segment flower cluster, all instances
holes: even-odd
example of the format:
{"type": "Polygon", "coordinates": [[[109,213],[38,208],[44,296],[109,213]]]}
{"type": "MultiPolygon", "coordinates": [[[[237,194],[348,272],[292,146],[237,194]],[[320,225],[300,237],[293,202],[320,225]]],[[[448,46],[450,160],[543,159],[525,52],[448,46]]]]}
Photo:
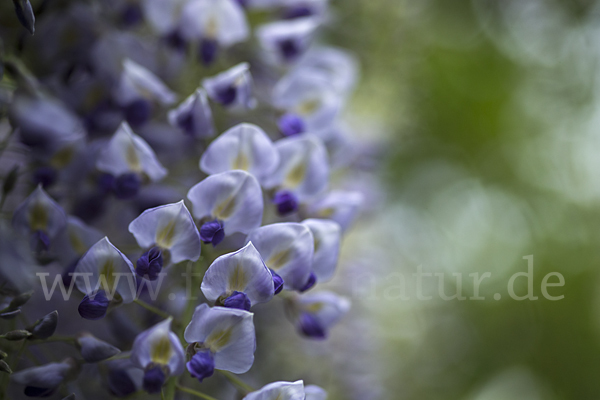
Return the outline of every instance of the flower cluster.
{"type": "Polygon", "coordinates": [[[34,9],[28,0],[15,0],[15,20],[21,23],[2,33],[4,55],[0,62],[4,77],[0,84],[1,168],[6,169],[0,203],[0,323],[2,328],[0,370],[12,374],[13,389],[32,397],[97,398],[125,397],[141,391],[173,399],[176,394],[213,398],[191,387],[220,373],[247,399],[317,400],[327,398],[324,389],[301,381],[269,383],[257,391],[234,375],[248,372],[254,365],[257,335],[269,326],[255,327],[254,312],[260,312],[261,303],[280,302],[297,333],[309,339],[323,339],[350,308],[349,300],[320,286],[335,276],[343,236],[356,220],[363,205],[363,192],[348,189],[344,180],[360,167],[364,152],[343,124],[341,115],[356,80],[356,63],[345,51],[319,44],[319,31],[331,18],[326,0],[154,0],[62,2],[34,9]],[[51,341],[67,343],[74,351],[41,362],[34,356],[35,365],[21,357],[25,348],[51,341]],[[24,316],[49,307],[59,309],[29,324],[24,316]]]}

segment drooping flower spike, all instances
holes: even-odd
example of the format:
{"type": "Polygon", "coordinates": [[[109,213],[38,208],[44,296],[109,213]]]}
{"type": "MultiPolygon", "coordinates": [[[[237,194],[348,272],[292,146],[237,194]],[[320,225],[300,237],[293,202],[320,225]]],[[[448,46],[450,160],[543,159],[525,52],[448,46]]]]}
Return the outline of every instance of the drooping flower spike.
{"type": "Polygon", "coordinates": [[[111,302],[118,303],[118,302],[129,303],[134,300],[136,293],[136,279],[132,263],[105,237],[89,249],[79,261],[75,269],[75,282],[78,290],[86,295],[79,306],[79,313],[84,318],[93,320],[102,318],[106,313],[111,302]]]}
{"type": "Polygon", "coordinates": [[[250,241],[240,250],[220,256],[210,266],[204,276],[201,286],[201,290],[209,301],[213,301],[220,306],[249,310],[253,304],[269,301],[273,297],[275,288],[272,274],[263,261],[259,253],[250,241]]]}
{"type": "Polygon", "coordinates": [[[297,210],[299,203],[317,195],[325,190],[328,184],[329,174],[329,167],[326,149],[319,138],[309,135],[302,135],[281,139],[275,143],[279,156],[279,164],[273,173],[264,182],[264,186],[276,190],[273,201],[281,215],[285,215],[297,210]]]}
{"type": "Polygon", "coordinates": [[[246,240],[253,244],[260,254],[266,266],[282,278],[286,289],[301,290],[306,286],[310,277],[314,248],[314,240],[310,229],[305,225],[298,223],[277,223],[260,227],[249,234],[246,240]]]}
{"type": "Polygon", "coordinates": [[[168,118],[171,125],[178,128],[187,135],[197,138],[206,138],[211,137],[215,134],[212,113],[208,101],[207,95],[205,89],[199,88],[174,110],[169,111],[168,118]]]}
{"type": "Polygon", "coordinates": [[[167,175],[167,171],[160,163],[151,147],[140,137],[134,133],[126,122],[123,122],[100,154],[96,162],[96,167],[101,171],[106,172],[115,176],[115,191],[118,197],[126,198],[136,194],[144,177],[148,178],[152,181],[159,181],[167,175]],[[121,182],[129,184],[119,184],[121,182]]]}
{"type": "Polygon", "coordinates": [[[134,365],[144,370],[143,387],[148,393],[155,393],[160,392],[163,385],[169,376],[176,376],[181,374],[184,370],[185,357],[184,350],[177,336],[171,330],[172,318],[168,318],[145,331],[139,334],[134,341],[131,354],[131,360],[134,365]]]}
{"type": "Polygon", "coordinates": [[[37,251],[49,250],[48,249],[52,241],[63,229],[66,225],[67,221],[66,216],[63,210],[43,189],[41,185],[38,186],[19,206],[13,214],[12,225],[16,232],[29,238],[32,248],[37,251]]]}
{"type": "Polygon", "coordinates": [[[213,77],[207,78],[202,81],[202,84],[211,99],[225,107],[232,109],[251,109],[255,107],[256,101],[252,94],[252,79],[249,70],[249,63],[241,63],[213,77]]]}
{"type": "Polygon", "coordinates": [[[350,308],[350,301],[346,298],[338,295],[332,292],[322,291],[324,292],[311,293],[291,298],[287,304],[288,312],[292,319],[294,324],[299,332],[304,336],[315,339],[325,339],[330,329],[334,325],[347,313],[350,308]]]}
{"type": "Polygon", "coordinates": [[[150,119],[155,104],[168,105],[173,104],[176,100],[176,96],[162,81],[146,68],[126,58],[123,62],[123,69],[119,83],[114,93],[115,100],[123,109],[127,120],[132,126],[137,127],[142,125],[150,119]]]}
{"type": "Polygon", "coordinates": [[[315,218],[321,218],[330,219],[338,223],[342,227],[342,232],[346,232],[354,222],[358,216],[363,203],[364,196],[359,192],[351,191],[333,190],[311,203],[307,208],[309,215],[315,218]]]}
{"type": "Polygon", "coordinates": [[[201,245],[200,236],[192,217],[182,200],[178,202],[157,207],[146,210],[129,224],[129,232],[133,234],[139,246],[144,249],[149,249],[138,259],[136,271],[138,275],[147,277],[151,280],[155,280],[164,265],[175,264],[186,260],[195,261],[200,257],[201,245]]]}
{"type": "Polygon", "coordinates": [[[331,220],[319,219],[307,219],[301,222],[310,229],[314,240],[314,253],[312,263],[312,272],[315,274],[316,280],[320,282],[330,280],[333,276],[337,265],[341,239],[341,228],[338,223],[331,220]]]}
{"type": "Polygon", "coordinates": [[[305,400],[305,394],[303,381],[300,380],[295,382],[285,382],[283,381],[271,383],[256,391],[250,393],[243,398],[243,400],[305,400]]]}
{"type": "Polygon", "coordinates": [[[226,48],[236,43],[246,40],[250,34],[244,11],[236,0],[190,0],[183,8],[180,28],[182,36],[189,41],[199,42],[198,53],[202,62],[207,65],[211,64],[216,58],[220,48],[226,48]]]}
{"type": "Polygon", "coordinates": [[[256,178],[247,172],[240,170],[234,170],[211,175],[190,189],[187,196],[192,204],[192,210],[195,217],[204,222],[200,230],[200,236],[204,242],[211,243],[215,246],[226,236],[239,232],[246,234],[260,226],[263,214],[263,202],[262,191],[256,178]]]}
{"type": "Polygon", "coordinates": [[[184,332],[184,338],[189,344],[188,349],[189,361],[186,366],[191,375],[200,381],[212,375],[215,369],[226,370],[237,374],[247,372],[251,367],[254,361],[254,354],[256,347],[255,330],[253,322],[253,314],[243,310],[220,307],[211,308],[206,304],[202,304],[195,309],[192,319],[184,332]]]}
{"type": "Polygon", "coordinates": [[[319,25],[318,20],[311,18],[303,18],[289,21],[279,21],[273,22],[260,26],[257,30],[256,35],[262,47],[266,53],[274,62],[284,64],[296,61],[306,50],[310,44],[315,30],[319,25]]]}
{"type": "Polygon", "coordinates": [[[21,385],[25,385],[24,394],[29,397],[48,397],[52,395],[62,383],[77,372],[77,366],[75,360],[68,358],[61,362],[51,363],[40,366],[32,367],[16,372],[11,375],[11,379],[15,382],[21,385]]]}
{"type": "Polygon", "coordinates": [[[256,177],[259,181],[268,176],[273,172],[279,161],[279,155],[273,143],[262,129],[255,125],[246,123],[242,123],[231,128],[215,139],[204,152],[200,160],[200,169],[209,175],[236,169],[247,171],[256,177]]]}

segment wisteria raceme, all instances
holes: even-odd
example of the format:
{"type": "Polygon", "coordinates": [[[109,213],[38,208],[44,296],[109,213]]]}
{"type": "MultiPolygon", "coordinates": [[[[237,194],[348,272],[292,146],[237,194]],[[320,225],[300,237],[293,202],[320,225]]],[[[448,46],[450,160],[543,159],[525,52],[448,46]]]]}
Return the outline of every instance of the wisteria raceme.
{"type": "MultiPolygon", "coordinates": [[[[294,361],[266,340],[266,332],[299,353],[305,348],[292,343],[336,336],[336,323],[349,312],[350,299],[321,286],[335,279],[344,266],[340,256],[344,236],[358,220],[365,197],[361,192],[348,192],[340,183],[345,175],[353,178],[356,156],[346,150],[358,141],[343,128],[342,113],[358,77],[356,60],[342,49],[326,46],[319,33],[330,21],[327,0],[163,0],[67,2],[38,5],[16,0],[12,9],[0,4],[0,14],[10,9],[16,23],[0,33],[6,52],[14,55],[0,61],[10,85],[0,85],[0,175],[4,177],[0,202],[0,371],[14,371],[11,376],[0,372],[0,400],[52,396],[63,399],[108,399],[147,395],[170,400],[194,398],[264,400],[325,400],[331,379],[313,374],[286,381],[294,361]],[[43,354],[28,349],[31,345],[45,346],[43,354]],[[23,40],[23,31],[36,34],[23,40]]],[[[345,398],[353,398],[341,388],[334,388],[345,398]]]]}

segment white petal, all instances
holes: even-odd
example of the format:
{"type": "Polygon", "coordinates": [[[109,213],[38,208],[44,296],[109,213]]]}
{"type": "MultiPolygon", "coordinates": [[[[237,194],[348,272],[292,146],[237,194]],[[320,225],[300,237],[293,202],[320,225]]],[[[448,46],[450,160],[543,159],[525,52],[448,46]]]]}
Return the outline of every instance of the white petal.
{"type": "Polygon", "coordinates": [[[320,219],[305,219],[302,223],[310,229],[314,239],[313,271],[317,277],[318,282],[326,281],[332,278],[338,262],[339,251],[341,239],[341,227],[335,221],[320,219]]]}
{"type": "Polygon", "coordinates": [[[211,38],[216,40],[222,47],[228,47],[236,43],[246,40],[249,34],[249,30],[244,11],[240,5],[234,0],[192,0],[184,7],[181,23],[182,34],[186,39],[195,40],[205,38],[211,38]]]}
{"type": "Polygon", "coordinates": [[[314,385],[308,385],[303,389],[305,390],[306,400],[326,400],[327,398],[327,393],[325,390],[318,386],[314,385]]]}
{"type": "Polygon", "coordinates": [[[363,196],[360,192],[350,191],[333,191],[317,200],[308,207],[308,211],[310,215],[316,218],[323,218],[330,219],[338,223],[342,228],[343,232],[347,231],[357,217],[362,206],[363,202],[363,196]]]}
{"type": "Polygon", "coordinates": [[[295,382],[275,382],[267,385],[257,391],[250,393],[242,399],[245,400],[305,400],[305,395],[303,381],[300,380],[295,382]]]}
{"type": "Polygon", "coordinates": [[[123,60],[123,70],[119,84],[114,95],[118,102],[124,106],[140,98],[156,101],[162,104],[167,105],[174,103],[177,97],[162,81],[146,68],[129,59],[123,60]]]}

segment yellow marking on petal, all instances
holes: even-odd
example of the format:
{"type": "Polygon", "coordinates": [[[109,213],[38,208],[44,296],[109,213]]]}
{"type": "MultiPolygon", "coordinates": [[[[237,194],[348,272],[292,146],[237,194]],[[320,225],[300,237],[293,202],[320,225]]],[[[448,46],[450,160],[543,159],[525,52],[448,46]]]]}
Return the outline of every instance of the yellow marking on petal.
{"type": "Polygon", "coordinates": [[[205,32],[205,36],[209,38],[216,38],[218,30],[218,22],[214,15],[210,16],[207,22],[205,32]]]}
{"type": "Polygon", "coordinates": [[[246,155],[244,151],[239,151],[232,163],[232,169],[237,169],[241,170],[248,171],[250,167],[250,164],[248,156],[246,155]]]}
{"type": "Polygon", "coordinates": [[[32,230],[35,231],[40,230],[44,231],[47,229],[48,221],[48,214],[46,208],[42,202],[37,201],[33,205],[29,213],[29,224],[32,230]]]}
{"type": "Polygon", "coordinates": [[[233,272],[229,276],[229,280],[228,284],[229,290],[234,291],[238,291],[243,292],[246,286],[247,281],[244,270],[242,269],[241,265],[236,265],[233,272]]]}
{"type": "Polygon", "coordinates": [[[268,267],[272,269],[277,270],[284,266],[289,260],[291,256],[291,249],[286,249],[286,250],[278,252],[272,255],[265,263],[268,267]]]}
{"type": "Polygon", "coordinates": [[[133,139],[130,144],[127,146],[126,153],[126,160],[129,166],[132,171],[140,172],[141,170],[141,162],[138,155],[137,150],[133,141],[133,139]]]}
{"type": "Polygon", "coordinates": [[[99,280],[102,287],[105,291],[110,293],[115,290],[114,286],[115,280],[115,268],[114,261],[111,257],[105,261],[103,265],[100,269],[99,280]]]}
{"type": "Polygon", "coordinates": [[[323,218],[329,218],[335,214],[336,209],[333,207],[329,207],[323,209],[318,212],[318,215],[323,218]]]}
{"type": "Polygon", "coordinates": [[[309,115],[313,113],[321,106],[321,102],[317,99],[312,99],[314,100],[308,100],[301,103],[297,106],[296,110],[298,114],[303,115],[309,115]]]}
{"type": "Polygon", "coordinates": [[[290,188],[294,188],[298,186],[304,179],[306,174],[306,164],[303,162],[299,162],[290,169],[286,176],[284,180],[284,186],[290,188]]]}
{"type": "Polygon", "coordinates": [[[236,199],[234,196],[230,196],[223,201],[214,209],[213,214],[216,218],[220,220],[224,220],[230,217],[233,213],[235,209],[236,203],[236,199]]]}
{"type": "Polygon", "coordinates": [[[168,336],[162,336],[157,342],[153,343],[151,351],[151,359],[153,363],[164,365],[168,364],[172,354],[172,349],[170,340],[168,336]]]}
{"type": "Polygon", "coordinates": [[[316,302],[306,306],[306,311],[313,313],[317,313],[318,312],[324,307],[324,303],[320,302],[316,302]]]}
{"type": "Polygon", "coordinates": [[[321,244],[321,242],[320,238],[313,234],[314,242],[314,252],[316,253],[318,250],[321,244]]]}
{"type": "Polygon", "coordinates": [[[216,352],[228,344],[231,339],[232,333],[231,327],[228,329],[213,331],[207,338],[204,343],[211,351],[216,352]]]}
{"type": "Polygon", "coordinates": [[[76,253],[81,255],[85,253],[88,249],[79,236],[74,232],[70,231],[69,234],[69,240],[72,247],[75,251],[76,253]]]}
{"type": "Polygon", "coordinates": [[[176,229],[176,220],[172,220],[163,227],[157,232],[155,241],[158,246],[162,248],[167,249],[171,247],[174,237],[176,229]]]}

